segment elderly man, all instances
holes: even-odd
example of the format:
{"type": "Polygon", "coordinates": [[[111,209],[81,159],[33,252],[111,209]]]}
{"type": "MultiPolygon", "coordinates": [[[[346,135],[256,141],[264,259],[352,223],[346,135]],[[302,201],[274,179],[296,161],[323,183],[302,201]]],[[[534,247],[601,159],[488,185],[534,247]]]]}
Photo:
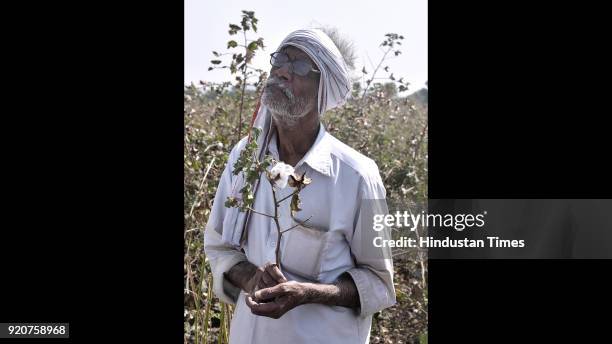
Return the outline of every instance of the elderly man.
{"type": "MultiPolygon", "coordinates": [[[[324,112],[345,102],[350,90],[347,66],[336,44],[321,29],[296,30],[285,39],[271,58],[272,69],[263,94],[255,125],[263,130],[258,141],[260,154],[270,154],[277,160],[294,166],[297,175],[306,174],[313,182],[301,191],[302,209],[298,214],[298,225],[291,218],[288,205],[279,207],[281,228],[293,228],[282,235],[280,246],[280,266],[274,265],[277,237],[277,231],[271,218],[255,213],[241,213],[235,208],[226,208],[223,203],[241,181],[231,170],[246,142],[246,137],[234,147],[220,182],[205,233],[205,251],[213,272],[213,290],[222,301],[236,304],[230,332],[230,343],[365,343],[369,341],[372,314],[394,304],[393,268],[389,248],[376,248],[371,241],[382,234],[371,229],[371,212],[386,211],[385,191],[376,163],[329,135],[319,120],[324,112]],[[308,218],[308,226],[299,224],[308,218]]],[[[259,213],[274,214],[271,185],[261,182],[257,188],[253,208],[259,213]]],[[[292,189],[277,190],[279,199],[291,195],[292,189]]]]}

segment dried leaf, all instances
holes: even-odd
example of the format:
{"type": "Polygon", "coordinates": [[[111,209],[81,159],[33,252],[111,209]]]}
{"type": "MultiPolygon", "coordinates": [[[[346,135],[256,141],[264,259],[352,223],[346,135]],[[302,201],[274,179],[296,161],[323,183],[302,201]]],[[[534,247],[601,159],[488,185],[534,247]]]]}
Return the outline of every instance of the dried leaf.
{"type": "Polygon", "coordinates": [[[300,207],[301,205],[301,201],[299,197],[299,193],[295,193],[292,197],[290,207],[292,216],[295,216],[295,213],[302,210],[300,207]]]}

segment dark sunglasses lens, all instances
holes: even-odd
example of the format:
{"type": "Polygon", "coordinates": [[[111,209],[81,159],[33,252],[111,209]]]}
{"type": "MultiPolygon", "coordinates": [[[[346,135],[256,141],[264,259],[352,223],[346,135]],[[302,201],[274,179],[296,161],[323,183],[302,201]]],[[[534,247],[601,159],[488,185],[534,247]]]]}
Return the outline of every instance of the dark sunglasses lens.
{"type": "Polygon", "coordinates": [[[293,62],[294,73],[295,73],[301,76],[305,76],[310,71],[311,67],[311,66],[308,62],[301,60],[293,62]]]}
{"type": "Polygon", "coordinates": [[[272,55],[271,60],[271,64],[276,67],[280,67],[285,64],[288,60],[288,56],[286,54],[280,53],[276,53],[272,55]]]}

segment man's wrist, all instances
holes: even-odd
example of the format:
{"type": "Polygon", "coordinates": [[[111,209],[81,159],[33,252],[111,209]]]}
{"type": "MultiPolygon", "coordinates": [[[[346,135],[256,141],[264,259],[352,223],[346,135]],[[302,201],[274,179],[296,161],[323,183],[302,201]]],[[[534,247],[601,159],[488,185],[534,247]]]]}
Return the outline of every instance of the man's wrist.
{"type": "Polygon", "coordinates": [[[355,308],[360,306],[359,295],[355,284],[349,274],[343,274],[332,284],[303,283],[304,291],[304,295],[302,304],[311,303],[316,303],[334,306],[341,306],[355,308]]]}
{"type": "Polygon", "coordinates": [[[304,291],[304,296],[301,304],[314,303],[331,305],[335,304],[334,300],[338,297],[340,290],[336,285],[330,284],[303,283],[304,291]]]}

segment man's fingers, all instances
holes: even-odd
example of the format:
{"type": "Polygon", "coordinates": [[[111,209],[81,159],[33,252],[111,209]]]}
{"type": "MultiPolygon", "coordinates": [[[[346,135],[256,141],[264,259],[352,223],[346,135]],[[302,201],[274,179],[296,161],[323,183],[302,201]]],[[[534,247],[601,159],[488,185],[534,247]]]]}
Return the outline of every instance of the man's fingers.
{"type": "Polygon", "coordinates": [[[259,304],[253,300],[252,296],[249,294],[245,294],[245,301],[247,305],[250,309],[254,309],[253,308],[258,306],[259,304]]]}
{"type": "Polygon", "coordinates": [[[266,272],[278,283],[282,283],[287,282],[287,280],[280,270],[276,264],[272,264],[268,266],[266,266],[266,272]]]}
{"type": "Polygon", "coordinates": [[[262,289],[259,290],[254,293],[254,298],[258,300],[265,300],[272,299],[285,293],[285,286],[281,284],[280,284],[273,287],[262,289]]]}
{"type": "Polygon", "coordinates": [[[262,276],[262,277],[261,283],[264,289],[265,288],[271,287],[277,284],[270,274],[266,271],[262,276]]]}
{"type": "Polygon", "coordinates": [[[267,303],[255,303],[251,308],[252,313],[258,315],[263,316],[276,317],[280,310],[280,306],[277,303],[273,302],[269,302],[267,303]]]}
{"type": "Polygon", "coordinates": [[[265,275],[265,270],[261,268],[258,268],[252,278],[250,279],[245,291],[251,293],[255,290],[260,283],[261,277],[264,273],[265,275]]]}
{"type": "Polygon", "coordinates": [[[285,282],[287,282],[287,280],[275,263],[268,262],[263,266],[257,269],[256,273],[251,280],[249,287],[251,287],[246,291],[252,294],[255,300],[256,298],[254,292],[259,289],[269,288],[285,282]]]}

